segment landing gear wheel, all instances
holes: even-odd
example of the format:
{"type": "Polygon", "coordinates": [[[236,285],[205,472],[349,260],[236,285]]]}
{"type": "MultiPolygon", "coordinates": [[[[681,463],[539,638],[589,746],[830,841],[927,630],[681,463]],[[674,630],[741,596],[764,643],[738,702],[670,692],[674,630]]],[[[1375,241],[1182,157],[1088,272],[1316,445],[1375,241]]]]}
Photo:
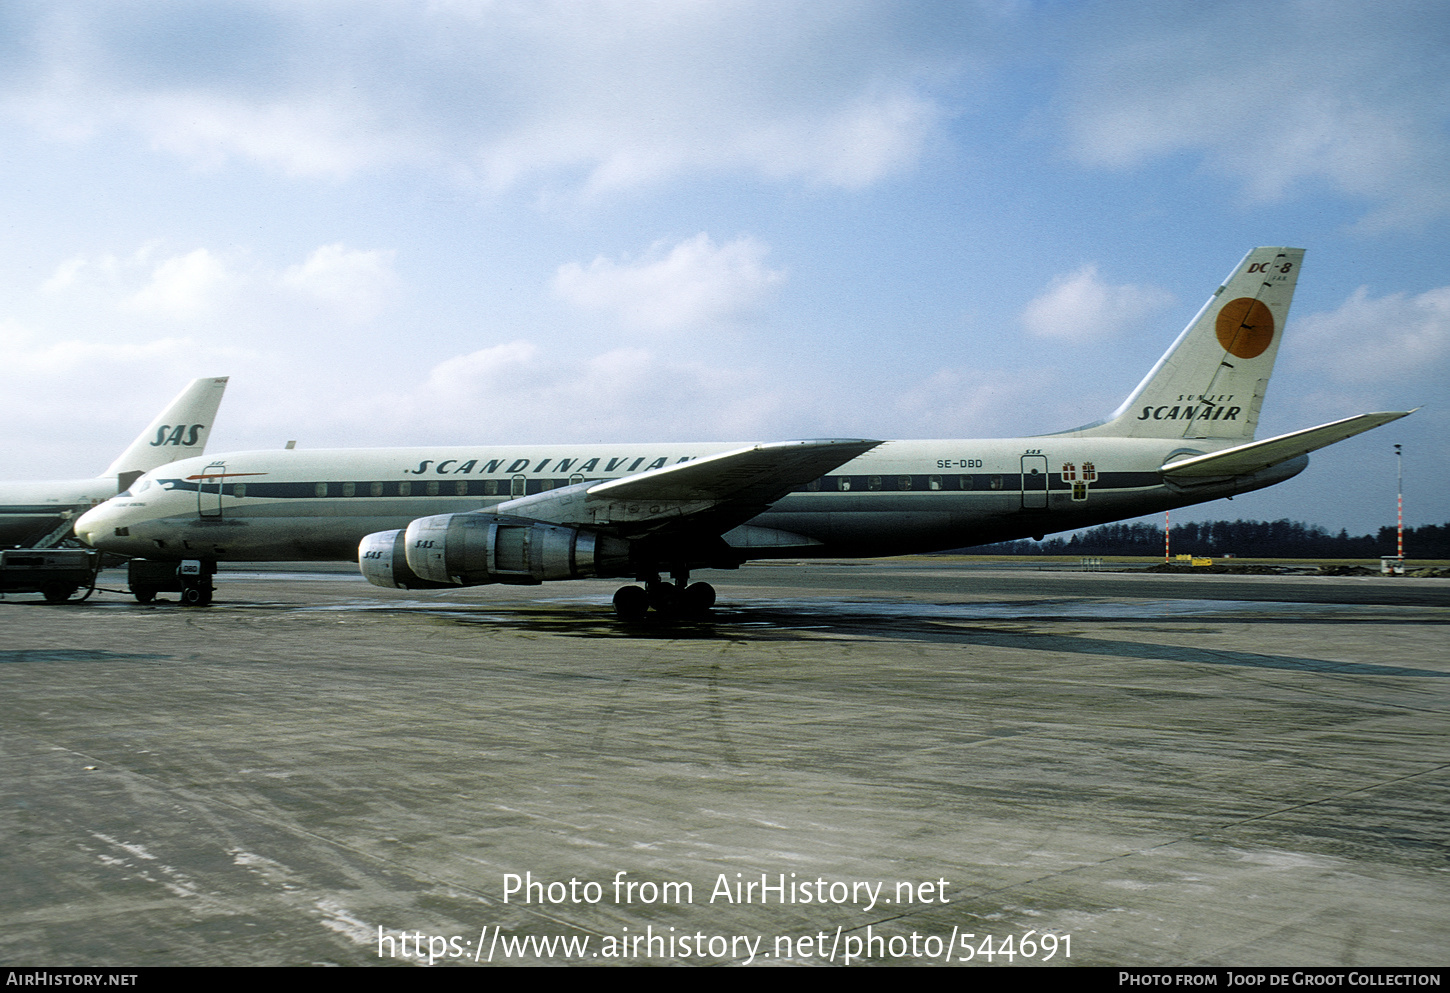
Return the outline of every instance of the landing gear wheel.
{"type": "Polygon", "coordinates": [[[47,602],[52,603],[62,603],[68,601],[75,591],[75,587],[58,586],[46,587],[42,592],[47,602]]]}
{"type": "Polygon", "coordinates": [[[212,589],[207,586],[200,586],[186,585],[180,592],[180,603],[185,606],[209,606],[212,602],[212,589]]]}
{"type": "Polygon", "coordinates": [[[620,620],[630,622],[642,620],[645,616],[650,606],[650,597],[644,588],[637,586],[625,586],[617,590],[613,598],[613,604],[616,615],[620,620]]]}
{"type": "Polygon", "coordinates": [[[716,592],[710,584],[703,582],[698,582],[687,586],[680,597],[680,606],[683,613],[694,615],[702,615],[708,613],[716,601],[716,592]]]}
{"type": "Polygon", "coordinates": [[[155,598],[157,591],[154,589],[146,587],[132,587],[132,594],[139,603],[144,604],[150,604],[155,598]]]}
{"type": "Polygon", "coordinates": [[[679,587],[672,583],[662,582],[648,584],[647,593],[649,606],[659,613],[664,614],[674,614],[680,609],[681,601],[681,592],[679,587]]]}

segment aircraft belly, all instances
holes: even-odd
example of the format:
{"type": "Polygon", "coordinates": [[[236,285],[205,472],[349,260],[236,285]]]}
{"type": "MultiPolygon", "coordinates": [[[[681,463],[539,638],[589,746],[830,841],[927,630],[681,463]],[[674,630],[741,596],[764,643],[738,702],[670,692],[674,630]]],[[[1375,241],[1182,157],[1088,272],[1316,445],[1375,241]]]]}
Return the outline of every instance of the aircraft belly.
{"type": "Polygon", "coordinates": [[[1156,512],[1237,492],[1233,485],[1224,485],[1222,494],[1209,485],[1186,497],[1181,491],[1162,486],[1094,490],[1085,500],[1073,500],[1070,491],[1052,490],[1047,508],[1023,508],[1020,491],[962,494],[949,493],[833,495],[797,494],[749,522],[753,525],[793,533],[822,543],[816,546],[777,550],[755,549],[751,557],[841,557],[894,555],[946,550],[1050,534],[1156,512]]]}
{"type": "Polygon", "coordinates": [[[177,558],[198,555],[228,561],[310,560],[315,561],[355,561],[359,542],[370,533],[404,528],[418,517],[478,510],[485,501],[476,498],[435,498],[332,500],[249,500],[244,503],[226,499],[218,516],[201,517],[189,512],[131,527],[129,539],[111,539],[107,545],[116,551],[135,556],[177,558]]]}
{"type": "Polygon", "coordinates": [[[801,553],[823,557],[892,555],[951,548],[973,543],[976,533],[1001,527],[1007,522],[1023,517],[1018,492],[963,494],[946,493],[833,495],[796,494],[750,523],[799,534],[823,543],[801,553]]]}
{"type": "Polygon", "coordinates": [[[126,548],[114,540],[109,546],[125,554],[153,558],[181,558],[196,556],[228,561],[282,561],[293,560],[354,561],[360,540],[370,533],[406,527],[413,517],[391,516],[283,516],[270,514],[263,517],[224,516],[217,519],[199,519],[193,515],[153,521],[143,527],[133,527],[126,548]]]}

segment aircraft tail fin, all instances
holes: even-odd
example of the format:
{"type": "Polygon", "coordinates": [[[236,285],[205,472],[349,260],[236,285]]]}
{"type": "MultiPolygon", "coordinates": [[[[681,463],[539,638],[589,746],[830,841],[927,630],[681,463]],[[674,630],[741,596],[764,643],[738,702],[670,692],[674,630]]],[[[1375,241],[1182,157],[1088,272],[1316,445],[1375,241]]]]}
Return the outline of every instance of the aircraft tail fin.
{"type": "Polygon", "coordinates": [[[1304,254],[1302,248],[1260,247],[1249,252],[1119,409],[1105,421],[1067,433],[1083,436],[1253,440],[1304,254]]]}
{"type": "Polygon", "coordinates": [[[102,475],[118,477],[118,492],[123,491],[139,476],[150,470],[177,460],[203,453],[209,433],[229,377],[209,377],[194,380],[171,402],[111,465],[102,475]]]}

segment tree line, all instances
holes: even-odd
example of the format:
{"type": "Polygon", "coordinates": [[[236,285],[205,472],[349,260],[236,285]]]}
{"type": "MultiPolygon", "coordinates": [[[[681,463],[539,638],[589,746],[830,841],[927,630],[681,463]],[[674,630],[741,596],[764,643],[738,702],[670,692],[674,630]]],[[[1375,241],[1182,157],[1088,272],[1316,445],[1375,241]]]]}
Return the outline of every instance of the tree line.
{"type": "MultiPolygon", "coordinates": [[[[1386,526],[1373,535],[1352,536],[1343,528],[1336,536],[1321,526],[1283,519],[1271,522],[1243,520],[1174,524],[1170,532],[1170,553],[1212,557],[1317,558],[1375,558],[1396,553],[1396,528],[1386,526]]],[[[1053,537],[1040,542],[1025,539],[961,549],[964,553],[1012,555],[1163,556],[1164,534],[1162,526],[1139,522],[1101,525],[1067,537],[1053,537]]],[[[1450,522],[1444,525],[1429,525],[1404,529],[1405,558],[1450,559],[1450,522]]]]}

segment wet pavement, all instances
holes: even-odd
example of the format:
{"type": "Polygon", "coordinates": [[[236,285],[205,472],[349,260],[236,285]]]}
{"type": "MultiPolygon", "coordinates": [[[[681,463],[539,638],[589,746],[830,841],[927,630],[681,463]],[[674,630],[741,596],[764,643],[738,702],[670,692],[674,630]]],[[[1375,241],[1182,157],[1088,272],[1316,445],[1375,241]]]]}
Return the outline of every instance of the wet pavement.
{"type": "Polygon", "coordinates": [[[608,610],[613,581],[418,593],[375,589],[351,574],[222,573],[215,607],[144,606],[112,593],[62,607],[19,596],[0,605],[0,962],[27,965],[253,965],[553,962],[660,964],[879,962],[1101,965],[1431,965],[1443,962],[1450,915],[1448,581],[1031,573],[886,563],[874,565],[760,566],[712,576],[722,603],[708,620],[619,625],[608,610]]]}

